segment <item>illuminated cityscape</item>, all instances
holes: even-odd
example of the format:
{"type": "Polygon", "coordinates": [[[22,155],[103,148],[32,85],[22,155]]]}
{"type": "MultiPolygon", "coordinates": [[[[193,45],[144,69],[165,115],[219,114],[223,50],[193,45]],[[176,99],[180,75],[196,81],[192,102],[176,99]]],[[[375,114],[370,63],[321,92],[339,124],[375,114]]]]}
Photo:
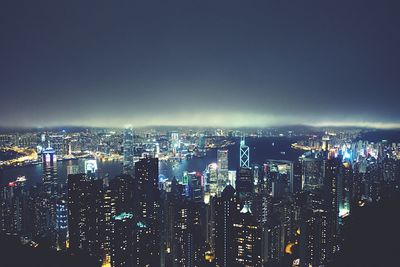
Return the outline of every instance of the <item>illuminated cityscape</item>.
{"type": "Polygon", "coordinates": [[[1,134],[4,154],[18,158],[22,151],[35,150],[36,160],[15,161],[10,167],[9,160],[2,161],[1,178],[1,232],[18,237],[29,246],[45,246],[50,250],[69,255],[88,255],[97,266],[328,266],[341,252],[346,236],[343,232],[354,211],[382,200],[388,194],[398,191],[400,179],[400,143],[383,140],[376,142],[363,140],[363,136],[378,134],[375,130],[330,128],[322,129],[304,127],[297,130],[281,128],[237,130],[233,129],[200,129],[180,128],[172,131],[166,128],[142,129],[106,129],[90,128],[79,130],[33,130],[24,134],[33,142],[17,146],[18,133],[12,132],[1,134]],[[62,135],[57,149],[52,148],[52,137],[62,135]],[[300,149],[292,144],[303,144],[304,148],[300,149]],[[48,143],[46,149],[41,146],[42,142],[48,143]],[[68,144],[72,149],[62,149],[68,144]],[[129,152],[124,151],[126,145],[129,152]]]}
{"type": "Polygon", "coordinates": [[[210,1],[78,1],[15,1],[3,4],[0,10],[2,40],[0,47],[0,253],[0,266],[13,267],[33,266],[140,267],[374,267],[398,266],[400,211],[400,78],[400,28],[399,4],[392,0],[286,1],[210,1]]]}

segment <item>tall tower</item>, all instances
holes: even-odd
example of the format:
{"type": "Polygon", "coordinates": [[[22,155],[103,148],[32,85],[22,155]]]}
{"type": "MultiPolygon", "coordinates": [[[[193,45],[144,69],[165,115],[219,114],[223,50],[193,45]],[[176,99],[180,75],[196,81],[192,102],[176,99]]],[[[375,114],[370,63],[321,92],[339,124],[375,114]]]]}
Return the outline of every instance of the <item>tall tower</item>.
{"type": "Polygon", "coordinates": [[[171,148],[174,156],[176,155],[180,147],[179,134],[178,132],[172,132],[171,135],[171,148]]]}
{"type": "Polygon", "coordinates": [[[229,184],[228,157],[228,150],[224,149],[217,150],[218,179],[218,196],[222,192],[227,184],[229,184]]]}
{"type": "Polygon", "coordinates": [[[133,213],[123,213],[113,216],[112,230],[113,234],[111,240],[111,260],[112,266],[118,267],[123,266],[133,266],[134,264],[133,252],[134,236],[134,230],[133,213]]]}
{"type": "Polygon", "coordinates": [[[146,157],[141,159],[135,163],[135,192],[134,196],[135,208],[134,218],[139,227],[136,230],[136,241],[134,251],[134,256],[135,266],[160,266],[160,230],[159,226],[160,218],[160,192],[158,188],[159,167],[157,158],[146,157]]]}
{"type": "Polygon", "coordinates": [[[208,165],[207,173],[208,171],[208,177],[207,181],[209,193],[213,196],[215,196],[217,195],[218,187],[218,166],[216,163],[212,163],[208,165]]]}
{"type": "Polygon", "coordinates": [[[66,248],[66,244],[68,233],[68,222],[67,218],[68,216],[67,205],[67,201],[64,199],[59,199],[56,204],[56,244],[57,250],[65,250],[66,248]]]}
{"type": "Polygon", "coordinates": [[[125,173],[132,173],[133,171],[134,150],[134,136],[132,128],[128,128],[124,130],[123,145],[123,158],[124,156],[123,163],[123,168],[125,173]]]}
{"type": "Polygon", "coordinates": [[[103,217],[101,210],[102,194],[102,180],[91,180],[86,174],[77,174],[75,175],[69,175],[67,180],[68,200],[68,218],[69,240],[69,248],[72,253],[78,253],[79,251],[83,251],[91,256],[97,257],[99,260],[102,258],[101,243],[100,223],[103,217]]]}
{"type": "Polygon", "coordinates": [[[261,228],[258,224],[255,216],[252,214],[250,209],[246,203],[238,215],[234,217],[233,230],[233,243],[232,248],[234,257],[233,264],[235,266],[262,266],[261,252],[262,252],[261,232],[261,228]]]}
{"type": "Polygon", "coordinates": [[[234,240],[234,219],[238,216],[239,210],[239,200],[236,196],[236,192],[232,186],[228,185],[221,194],[221,197],[216,198],[215,207],[215,250],[216,262],[218,266],[224,267],[235,266],[234,261],[237,256],[233,250],[234,240]]]}
{"type": "Polygon", "coordinates": [[[241,138],[240,145],[240,167],[243,168],[249,168],[250,166],[249,148],[245,143],[245,139],[243,135],[241,138]]]}

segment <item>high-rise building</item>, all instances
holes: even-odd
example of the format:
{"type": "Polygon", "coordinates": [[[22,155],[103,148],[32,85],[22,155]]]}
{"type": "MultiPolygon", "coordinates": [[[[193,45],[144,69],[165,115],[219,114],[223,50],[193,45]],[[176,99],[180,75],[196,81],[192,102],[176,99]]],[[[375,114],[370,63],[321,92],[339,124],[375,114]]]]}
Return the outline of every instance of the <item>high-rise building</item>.
{"type": "Polygon", "coordinates": [[[268,160],[265,167],[267,179],[271,186],[271,192],[273,197],[277,198],[281,198],[286,196],[294,191],[293,186],[294,182],[293,181],[293,163],[289,161],[279,160],[268,160]]]}
{"type": "Polygon", "coordinates": [[[245,204],[238,215],[234,218],[233,229],[233,245],[232,249],[233,251],[232,256],[234,257],[232,266],[250,266],[259,267],[263,266],[262,263],[262,232],[261,228],[258,224],[255,216],[252,214],[250,209],[247,204],[245,204]]]}
{"type": "Polygon", "coordinates": [[[134,259],[136,266],[160,266],[160,251],[161,247],[160,236],[160,192],[158,188],[158,179],[159,175],[158,162],[157,158],[146,157],[141,159],[135,163],[135,192],[134,196],[135,200],[135,209],[134,218],[138,225],[136,232],[136,240],[134,250],[134,259]]]}
{"type": "Polygon", "coordinates": [[[325,134],[322,138],[322,150],[325,151],[329,151],[330,147],[329,140],[330,142],[330,138],[329,135],[325,134]]]}
{"type": "Polygon", "coordinates": [[[329,224],[327,230],[327,257],[331,259],[336,250],[336,246],[339,217],[338,192],[338,182],[341,171],[342,165],[342,159],[338,157],[339,158],[330,158],[324,161],[324,184],[323,188],[324,194],[324,205],[323,209],[327,212],[328,220],[329,224]]]}
{"type": "Polygon", "coordinates": [[[135,225],[132,213],[124,213],[126,212],[113,216],[112,223],[111,251],[111,266],[116,267],[135,266],[134,261],[133,252],[134,254],[134,235],[135,225]]]}
{"type": "Polygon", "coordinates": [[[124,212],[134,212],[134,204],[133,200],[134,192],[134,181],[131,175],[126,174],[122,174],[110,180],[109,185],[110,196],[111,202],[111,216],[115,216],[124,212]]]}
{"type": "MultiPolygon", "coordinates": [[[[11,181],[8,185],[0,187],[0,232],[3,232],[11,234],[19,234],[23,229],[24,222],[23,221],[24,217],[23,215],[25,203],[24,198],[23,188],[15,183],[11,181]]],[[[45,230],[49,230],[46,226],[45,230]]]]}
{"type": "Polygon", "coordinates": [[[161,266],[173,266],[175,257],[174,246],[175,248],[175,230],[174,226],[176,222],[176,217],[179,213],[178,212],[178,206],[184,202],[185,197],[183,192],[185,185],[180,184],[177,180],[173,178],[170,182],[170,190],[163,192],[162,199],[162,204],[161,206],[163,210],[162,222],[160,224],[161,228],[161,232],[162,242],[163,249],[161,249],[161,266]]]}
{"type": "Polygon", "coordinates": [[[218,150],[217,151],[217,156],[218,176],[218,180],[217,185],[218,183],[218,195],[222,192],[225,187],[225,186],[229,184],[228,155],[228,150],[224,149],[220,149],[218,150]]]}
{"type": "Polygon", "coordinates": [[[217,196],[218,194],[218,166],[216,163],[213,163],[209,164],[206,171],[207,177],[207,190],[211,196],[217,196]]]}
{"type": "Polygon", "coordinates": [[[236,171],[234,170],[229,170],[228,172],[228,176],[229,184],[235,188],[236,186],[236,171]]]}
{"type": "Polygon", "coordinates": [[[301,191],[302,189],[302,175],[303,169],[301,160],[296,160],[293,164],[293,178],[292,189],[292,193],[297,193],[301,191]]]}
{"type": "Polygon", "coordinates": [[[348,162],[346,162],[342,164],[338,178],[337,187],[337,193],[339,213],[339,218],[343,218],[349,215],[350,213],[352,198],[353,192],[352,194],[354,180],[353,175],[353,170],[351,164],[348,162]]]}
{"type": "Polygon", "coordinates": [[[234,266],[234,260],[236,257],[235,251],[233,250],[234,246],[234,226],[233,226],[235,218],[238,216],[240,205],[239,200],[236,196],[235,190],[232,186],[228,185],[223,191],[220,197],[216,199],[215,210],[215,258],[217,266],[225,267],[234,266]]]}
{"type": "Polygon", "coordinates": [[[179,133],[177,132],[171,132],[171,149],[174,155],[176,155],[180,148],[180,146],[179,133]]]}
{"type": "Polygon", "coordinates": [[[102,243],[100,231],[103,214],[101,212],[103,193],[101,180],[91,180],[86,174],[68,175],[67,188],[68,186],[68,218],[69,240],[69,248],[71,252],[76,253],[81,250],[101,260],[103,256],[101,248],[102,243]]]}
{"type": "Polygon", "coordinates": [[[302,161],[303,172],[302,183],[302,189],[305,190],[311,190],[313,189],[322,187],[323,183],[323,163],[322,159],[318,158],[303,158],[302,161]]]}
{"type": "Polygon", "coordinates": [[[245,143],[245,138],[243,137],[241,137],[240,146],[240,167],[243,168],[250,168],[250,159],[249,148],[245,143]]]}
{"type": "Polygon", "coordinates": [[[173,231],[172,254],[173,260],[173,266],[202,266],[203,255],[204,237],[201,227],[201,204],[186,200],[182,200],[178,202],[174,208],[173,221],[173,231]]]}
{"type": "Polygon", "coordinates": [[[252,170],[249,168],[242,167],[237,170],[236,179],[236,190],[239,195],[247,195],[252,193],[253,191],[254,185],[252,173],[252,170]]]}
{"type": "Polygon", "coordinates": [[[64,199],[59,199],[56,204],[56,244],[57,250],[66,250],[67,243],[68,227],[68,216],[67,201],[64,199]]]}
{"type": "Polygon", "coordinates": [[[131,173],[133,172],[134,160],[134,136],[133,129],[131,128],[127,128],[124,130],[123,143],[123,158],[124,156],[123,168],[125,173],[131,173]]]}
{"type": "Polygon", "coordinates": [[[198,143],[199,149],[203,150],[205,147],[205,140],[206,142],[205,138],[206,139],[204,135],[205,134],[201,134],[199,135],[199,139],[198,143]]]}
{"type": "Polygon", "coordinates": [[[300,230],[300,247],[299,251],[300,257],[300,266],[304,267],[313,266],[326,266],[329,257],[328,250],[329,250],[328,243],[328,216],[326,211],[322,209],[313,209],[309,210],[304,210],[301,217],[300,230]]]}
{"type": "Polygon", "coordinates": [[[203,202],[204,200],[204,178],[201,172],[193,172],[192,173],[188,173],[189,183],[189,198],[193,201],[197,203],[203,202]]]}

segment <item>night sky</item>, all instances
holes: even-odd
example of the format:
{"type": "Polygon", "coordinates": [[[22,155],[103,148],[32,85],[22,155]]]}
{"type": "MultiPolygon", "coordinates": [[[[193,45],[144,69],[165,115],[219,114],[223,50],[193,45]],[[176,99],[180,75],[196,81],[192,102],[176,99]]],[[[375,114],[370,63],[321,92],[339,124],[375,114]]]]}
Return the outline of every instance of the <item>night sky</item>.
{"type": "Polygon", "coordinates": [[[3,0],[0,4],[0,126],[54,126],[58,125],[115,126],[133,125],[262,126],[289,124],[336,125],[354,125],[384,127],[400,127],[400,1],[371,0],[258,0],[224,1],[220,0],[142,1],[77,1],[3,0]]]}

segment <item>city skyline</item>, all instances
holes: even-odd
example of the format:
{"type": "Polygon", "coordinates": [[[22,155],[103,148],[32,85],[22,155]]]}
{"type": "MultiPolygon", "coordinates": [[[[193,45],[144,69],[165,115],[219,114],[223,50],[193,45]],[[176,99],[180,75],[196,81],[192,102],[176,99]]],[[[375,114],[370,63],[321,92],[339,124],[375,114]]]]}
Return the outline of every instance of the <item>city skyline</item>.
{"type": "Polygon", "coordinates": [[[6,258],[5,265],[15,266],[40,265],[115,267],[140,266],[170,267],[181,266],[205,267],[226,266],[282,267],[287,266],[369,266],[392,266],[397,246],[387,241],[387,235],[393,236],[398,223],[390,218],[391,226],[381,216],[391,216],[399,193],[400,169],[400,138],[386,134],[400,131],[381,131],[351,128],[331,129],[324,131],[303,127],[294,128],[229,130],[189,128],[136,130],[132,129],[34,129],[0,134],[0,245],[7,255],[19,255],[6,258]],[[367,212],[368,218],[359,221],[360,212],[367,212]],[[369,210],[375,206],[378,210],[385,209],[385,213],[369,210]],[[388,252],[393,256],[378,256],[388,252]],[[377,226],[380,220],[385,227],[377,226]],[[10,243],[14,243],[16,248],[10,248],[10,243]]]}
{"type": "Polygon", "coordinates": [[[75,4],[41,1],[36,3],[13,1],[4,5],[1,11],[3,40],[0,45],[2,102],[0,109],[0,126],[25,127],[68,125],[73,126],[123,126],[127,124],[138,126],[162,125],[183,126],[260,127],[299,124],[318,126],[358,126],[378,128],[400,128],[397,100],[400,96],[398,70],[400,38],[397,30],[400,23],[396,11],[400,5],[394,1],[355,1],[329,2],[313,1],[292,2],[286,1],[267,1],[247,3],[240,1],[204,1],[200,3],[147,1],[132,1],[128,3],[90,2],[75,4]]]}
{"type": "Polygon", "coordinates": [[[304,0],[300,1],[282,0],[133,0],[125,1],[91,0],[82,1],[26,0],[3,0],[0,7],[0,250],[3,255],[1,266],[168,267],[311,267],[398,266],[400,216],[396,216],[400,199],[400,30],[400,0],[304,0]]]}

